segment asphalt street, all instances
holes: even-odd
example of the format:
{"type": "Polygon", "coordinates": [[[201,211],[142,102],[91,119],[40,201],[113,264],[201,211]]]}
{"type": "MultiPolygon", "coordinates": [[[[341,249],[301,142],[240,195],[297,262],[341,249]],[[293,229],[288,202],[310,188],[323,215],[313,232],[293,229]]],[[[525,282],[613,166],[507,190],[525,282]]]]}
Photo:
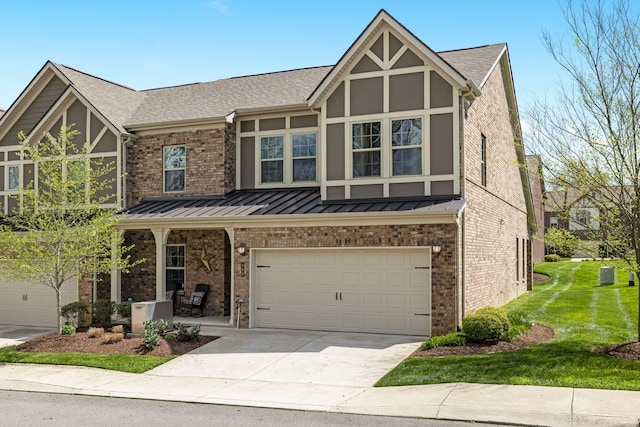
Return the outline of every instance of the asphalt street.
{"type": "MultiPolygon", "coordinates": [[[[51,427],[75,425],[90,425],[95,427],[110,426],[187,425],[210,426],[269,427],[298,426],[313,427],[338,426],[359,426],[366,427],[387,426],[468,427],[472,424],[455,421],[345,414],[330,412],[300,411],[249,407],[147,400],[25,392],[12,392],[0,391],[0,426],[44,426],[51,427]]],[[[482,423],[484,427],[494,425],[482,423]]]]}

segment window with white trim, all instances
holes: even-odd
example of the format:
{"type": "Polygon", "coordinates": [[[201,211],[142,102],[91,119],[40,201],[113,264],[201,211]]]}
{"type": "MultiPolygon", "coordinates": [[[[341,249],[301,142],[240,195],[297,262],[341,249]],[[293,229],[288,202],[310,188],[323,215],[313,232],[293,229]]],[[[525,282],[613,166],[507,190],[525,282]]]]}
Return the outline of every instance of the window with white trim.
{"type": "Polygon", "coordinates": [[[480,162],[481,170],[481,184],[482,186],[486,186],[487,182],[487,176],[486,153],[486,136],[482,134],[481,135],[481,142],[480,140],[481,146],[481,158],[480,162]]]}
{"type": "Polygon", "coordinates": [[[316,133],[303,133],[301,134],[293,134],[291,147],[292,149],[292,159],[293,181],[316,181],[316,133]]]}
{"type": "Polygon", "coordinates": [[[381,176],[381,121],[357,123],[352,124],[352,140],[353,162],[353,177],[360,177],[381,176]]]}
{"type": "Polygon", "coordinates": [[[381,121],[351,123],[352,151],[352,174],[353,178],[364,177],[419,175],[423,173],[423,117],[410,117],[409,118],[385,119],[381,121]]]}
{"type": "Polygon", "coordinates": [[[259,142],[260,184],[275,184],[280,183],[285,184],[311,182],[317,181],[316,169],[317,165],[317,132],[305,132],[295,133],[287,131],[283,134],[267,135],[263,134],[258,138],[259,142]]]}
{"type": "Polygon", "coordinates": [[[284,182],[284,138],[281,134],[274,136],[265,136],[260,138],[261,179],[261,183],[284,182]]]}
{"type": "Polygon", "coordinates": [[[393,156],[393,169],[392,173],[394,176],[403,175],[413,175],[422,173],[422,118],[413,118],[411,119],[392,120],[391,136],[393,156]]]}
{"type": "Polygon", "coordinates": [[[8,184],[7,189],[10,190],[16,190],[19,188],[20,184],[20,167],[18,166],[8,166],[8,184]]]}
{"type": "Polygon", "coordinates": [[[166,245],[165,252],[165,270],[166,290],[179,290],[184,289],[185,277],[185,245],[166,245]]]}
{"type": "Polygon", "coordinates": [[[186,148],[183,144],[178,146],[167,146],[163,147],[163,168],[164,190],[166,192],[181,192],[185,190],[186,160],[186,148]]]}

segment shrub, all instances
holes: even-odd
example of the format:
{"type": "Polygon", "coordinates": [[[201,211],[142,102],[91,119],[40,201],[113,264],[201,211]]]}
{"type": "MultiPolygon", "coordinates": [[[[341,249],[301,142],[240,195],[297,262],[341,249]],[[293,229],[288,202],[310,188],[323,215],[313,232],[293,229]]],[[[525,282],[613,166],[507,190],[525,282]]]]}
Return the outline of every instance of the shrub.
{"type": "Polygon", "coordinates": [[[548,254],[544,256],[545,263],[546,262],[559,262],[561,259],[560,255],[554,254],[548,254]]]}
{"type": "Polygon", "coordinates": [[[76,330],[76,329],[73,325],[67,324],[66,324],[62,326],[61,331],[61,335],[71,335],[75,334],[76,330]]]}
{"type": "Polygon", "coordinates": [[[147,321],[143,322],[144,328],[142,335],[142,340],[143,346],[147,349],[152,349],[159,344],[159,334],[154,321],[147,321]]]}
{"type": "Polygon", "coordinates": [[[462,346],[466,344],[466,339],[464,335],[458,332],[454,332],[441,336],[435,336],[424,342],[422,346],[425,349],[430,349],[443,346],[462,346]]]}
{"type": "Polygon", "coordinates": [[[122,301],[124,302],[117,303],[115,307],[115,309],[118,314],[121,318],[129,318],[131,315],[131,302],[127,301],[122,301]]]}
{"type": "Polygon", "coordinates": [[[533,320],[529,316],[529,314],[523,311],[519,310],[515,310],[507,313],[507,316],[512,327],[523,326],[530,328],[534,324],[533,320]]]}
{"type": "Polygon", "coordinates": [[[98,338],[103,336],[104,334],[104,328],[102,328],[90,327],[87,333],[88,338],[98,338]]]}
{"type": "Polygon", "coordinates": [[[113,333],[117,333],[124,334],[124,326],[122,325],[116,325],[112,327],[112,331],[113,333]]]}
{"type": "Polygon", "coordinates": [[[105,299],[99,299],[94,302],[93,307],[93,314],[94,322],[100,325],[111,325],[111,317],[115,312],[115,302],[105,299]]]}
{"type": "Polygon", "coordinates": [[[87,314],[89,311],[89,305],[85,303],[80,301],[76,301],[65,305],[61,309],[61,316],[66,319],[67,323],[71,323],[77,325],[80,315],[87,314]]]}
{"type": "Polygon", "coordinates": [[[163,337],[168,341],[175,340],[177,337],[178,336],[174,333],[168,333],[163,337]]]}
{"type": "Polygon", "coordinates": [[[199,336],[201,325],[199,324],[190,327],[186,325],[180,323],[176,323],[175,325],[177,332],[177,339],[180,341],[191,341],[196,342],[199,340],[199,336]]]}
{"type": "Polygon", "coordinates": [[[465,317],[463,320],[462,330],[468,340],[481,343],[494,343],[499,341],[505,337],[509,329],[509,323],[508,319],[502,310],[492,307],[486,307],[479,310],[475,313],[465,317]]]}
{"type": "Polygon", "coordinates": [[[108,334],[104,335],[103,339],[103,343],[106,344],[113,344],[121,341],[125,338],[123,333],[110,333],[112,334],[108,334]]]}

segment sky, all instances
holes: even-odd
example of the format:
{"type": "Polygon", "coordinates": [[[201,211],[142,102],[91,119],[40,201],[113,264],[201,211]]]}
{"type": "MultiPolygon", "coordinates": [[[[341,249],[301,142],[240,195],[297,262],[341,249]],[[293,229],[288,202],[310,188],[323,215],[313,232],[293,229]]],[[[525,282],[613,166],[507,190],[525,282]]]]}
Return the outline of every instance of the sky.
{"type": "Polygon", "coordinates": [[[0,0],[0,109],[8,109],[45,63],[49,60],[139,90],[215,80],[229,77],[335,64],[380,10],[384,9],[436,52],[504,42],[508,44],[518,102],[521,111],[537,97],[542,97],[560,78],[561,72],[542,45],[543,29],[560,38],[566,27],[560,0],[201,0],[55,0],[0,0]]]}

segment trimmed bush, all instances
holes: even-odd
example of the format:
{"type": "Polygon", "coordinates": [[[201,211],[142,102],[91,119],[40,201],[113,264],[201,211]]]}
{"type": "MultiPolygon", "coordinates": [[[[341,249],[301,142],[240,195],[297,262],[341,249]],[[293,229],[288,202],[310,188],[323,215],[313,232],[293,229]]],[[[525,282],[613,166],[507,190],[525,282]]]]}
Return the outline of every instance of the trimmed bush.
{"type": "Polygon", "coordinates": [[[197,324],[191,327],[180,323],[176,323],[175,325],[177,332],[177,339],[180,341],[191,341],[195,342],[199,341],[199,334],[201,325],[197,324]]]}
{"type": "Polygon", "coordinates": [[[103,338],[103,344],[113,344],[121,341],[125,338],[123,333],[112,333],[110,334],[105,334],[103,338]]]}
{"type": "Polygon", "coordinates": [[[159,344],[160,335],[164,333],[168,326],[168,321],[161,319],[157,321],[147,321],[143,322],[144,329],[142,334],[142,338],[143,346],[148,350],[152,349],[159,344]]]}
{"type": "Polygon", "coordinates": [[[548,254],[544,256],[545,263],[546,262],[559,262],[561,259],[560,255],[554,254],[548,254]]]}
{"type": "Polygon", "coordinates": [[[67,323],[76,325],[78,324],[78,320],[81,315],[89,313],[89,305],[85,303],[80,301],[76,301],[65,305],[61,309],[61,316],[66,319],[67,323]]]}
{"type": "Polygon", "coordinates": [[[128,301],[122,301],[124,302],[117,303],[115,307],[115,309],[118,314],[121,318],[130,318],[131,314],[131,305],[132,303],[128,301]]]}
{"type": "Polygon", "coordinates": [[[441,336],[435,336],[424,342],[421,346],[425,349],[430,349],[443,346],[462,346],[466,344],[466,338],[463,333],[454,332],[441,336]]]}
{"type": "Polygon", "coordinates": [[[112,327],[112,332],[115,333],[124,334],[124,326],[122,325],[116,325],[112,327]]]}
{"type": "Polygon", "coordinates": [[[466,316],[463,320],[462,330],[465,335],[467,340],[480,343],[494,343],[499,341],[506,337],[510,327],[509,321],[503,310],[493,307],[484,307],[473,314],[466,316]]]}
{"type": "Polygon", "coordinates": [[[104,325],[111,325],[111,317],[115,312],[115,302],[105,299],[99,299],[94,302],[93,307],[93,316],[95,324],[104,325]]]}
{"type": "Polygon", "coordinates": [[[66,324],[62,326],[61,331],[61,335],[71,335],[75,334],[76,330],[76,329],[73,325],[67,324],[66,324]]]}
{"type": "Polygon", "coordinates": [[[87,334],[88,338],[98,338],[103,336],[104,334],[104,328],[99,328],[91,327],[90,329],[89,327],[87,334]]]}

